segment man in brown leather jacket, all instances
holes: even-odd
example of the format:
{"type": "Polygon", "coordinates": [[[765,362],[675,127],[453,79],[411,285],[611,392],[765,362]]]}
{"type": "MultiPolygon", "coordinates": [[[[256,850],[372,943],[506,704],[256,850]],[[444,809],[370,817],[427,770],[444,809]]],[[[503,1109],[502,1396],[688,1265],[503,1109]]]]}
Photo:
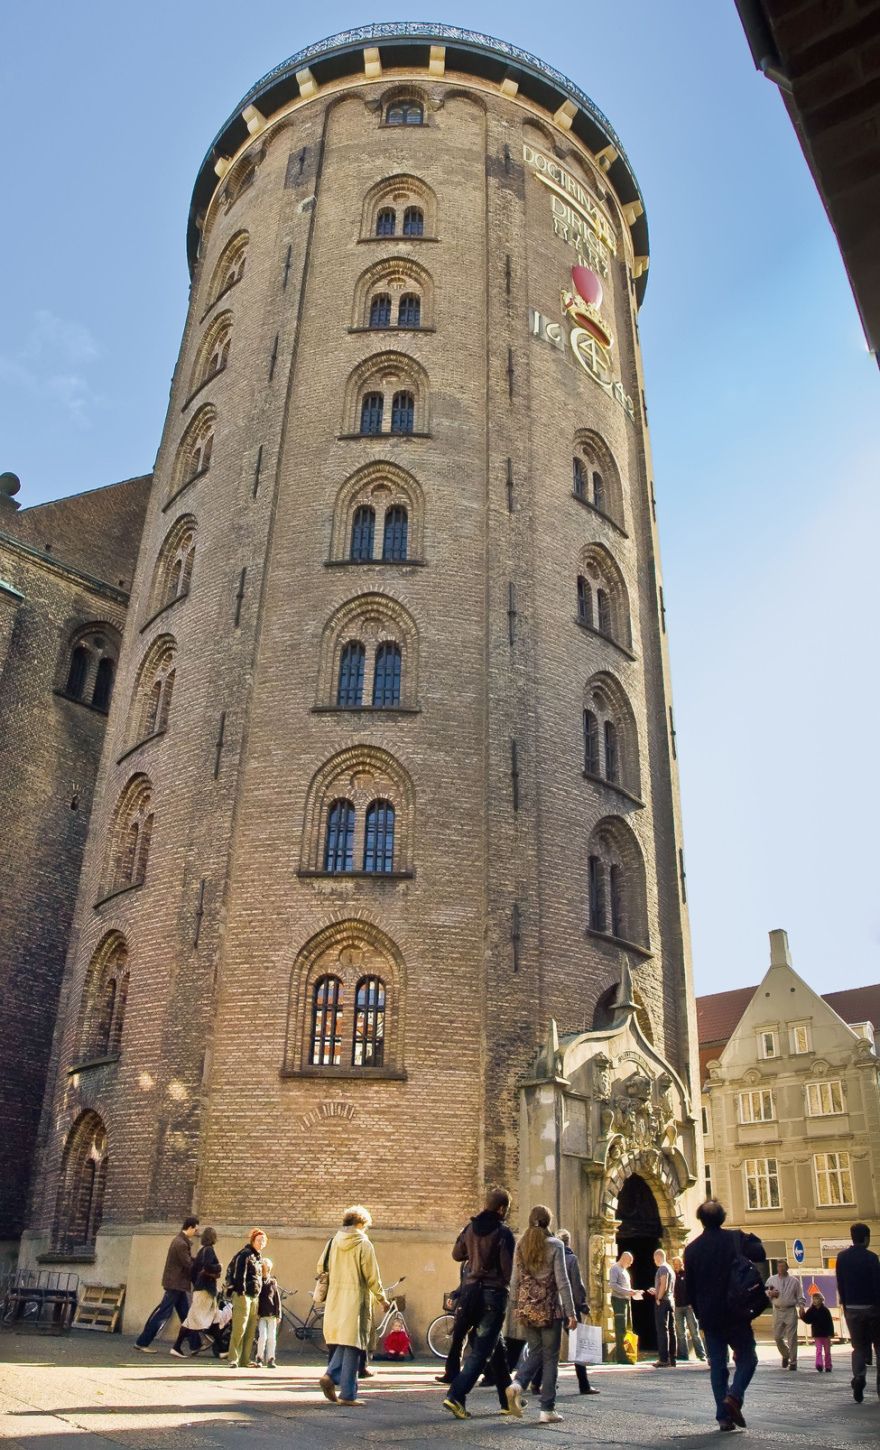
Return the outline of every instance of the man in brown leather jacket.
{"type": "MultiPolygon", "coordinates": [[[[176,1235],[169,1246],[162,1278],[163,1298],[150,1315],[135,1343],[134,1347],[142,1352],[155,1353],[152,1342],[161,1331],[174,1311],[182,1324],[189,1310],[192,1286],[192,1266],[191,1241],[199,1231],[199,1221],[197,1216],[191,1215],[184,1220],[180,1233],[176,1235]]],[[[201,1344],[201,1336],[193,1330],[191,1341],[194,1352],[201,1344]]]]}

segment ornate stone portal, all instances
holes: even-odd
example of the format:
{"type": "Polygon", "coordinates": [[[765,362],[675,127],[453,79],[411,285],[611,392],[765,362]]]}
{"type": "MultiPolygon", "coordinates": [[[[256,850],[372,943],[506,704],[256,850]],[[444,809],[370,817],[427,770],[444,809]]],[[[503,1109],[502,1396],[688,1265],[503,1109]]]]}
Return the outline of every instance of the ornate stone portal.
{"type": "Polygon", "coordinates": [[[638,1024],[629,968],[624,963],[610,1027],[559,1038],[555,1021],[551,1021],[546,1042],[538,1056],[531,1076],[520,1085],[521,1142],[520,1201],[523,1206],[545,1201],[554,1211],[557,1223],[568,1227],[584,1273],[594,1317],[610,1338],[612,1323],[607,1286],[608,1270],[617,1254],[618,1200],[629,1176],[638,1174],[656,1198],[664,1246],[669,1254],[680,1252],[688,1235],[696,1196],[697,1139],[688,1088],[658,1051],[646,1040],[638,1024]]]}

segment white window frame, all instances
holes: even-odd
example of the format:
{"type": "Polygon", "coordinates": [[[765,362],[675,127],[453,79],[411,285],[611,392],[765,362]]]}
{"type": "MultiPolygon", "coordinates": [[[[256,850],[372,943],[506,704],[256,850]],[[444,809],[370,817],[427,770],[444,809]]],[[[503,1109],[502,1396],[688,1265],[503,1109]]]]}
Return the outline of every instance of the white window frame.
{"type": "Polygon", "coordinates": [[[760,1028],[757,1033],[759,1057],[763,1060],[776,1060],[780,1055],[779,1050],[778,1031],[774,1028],[760,1028]],[[766,1049],[766,1040],[769,1036],[772,1042],[772,1051],[768,1053],[766,1049]]]}
{"type": "Polygon", "coordinates": [[[850,1152],[828,1152],[813,1155],[814,1174],[816,1190],[816,1202],[818,1207],[831,1208],[854,1205],[852,1162],[850,1152]],[[836,1198],[829,1194],[833,1177],[837,1178],[840,1197],[836,1198]],[[822,1177],[826,1178],[829,1195],[823,1198],[822,1193],[822,1177]],[[844,1174],[848,1180],[848,1188],[849,1196],[844,1196],[844,1174]],[[824,1167],[820,1167],[820,1160],[824,1160],[824,1167]]]}
{"type": "Polygon", "coordinates": [[[802,1020],[788,1024],[789,1034],[789,1046],[791,1055],[804,1055],[812,1051],[811,1024],[809,1020],[802,1020]],[[805,1046],[801,1047],[797,1045],[797,1034],[802,1031],[804,1035],[805,1046]]]}
{"type": "Polygon", "coordinates": [[[806,1083],[806,1109],[808,1117],[817,1118],[839,1115],[845,1113],[845,1104],[842,1079],[823,1079],[806,1083]],[[828,1089],[832,1105],[826,1108],[822,1103],[822,1089],[828,1089]],[[833,1102],[835,1089],[840,1106],[834,1106],[833,1102]],[[818,1107],[813,1104],[818,1101],[818,1107]]]}
{"type": "Polygon", "coordinates": [[[772,1091],[767,1088],[757,1088],[740,1092],[738,1096],[739,1119],[740,1125],[751,1125],[775,1120],[775,1106],[772,1091]],[[755,1106],[754,1099],[759,1099],[760,1112],[756,1114],[754,1110],[755,1106]],[[769,1104],[769,1112],[763,1112],[765,1104],[769,1104]]]}
{"type": "Polygon", "coordinates": [[[778,1211],[783,1207],[779,1181],[778,1159],[773,1158],[749,1158],[743,1162],[744,1204],[747,1212],[778,1211]],[[757,1202],[751,1204],[749,1189],[750,1179],[754,1182],[757,1202]],[[772,1202],[774,1184],[775,1188],[776,1202],[772,1202]]]}

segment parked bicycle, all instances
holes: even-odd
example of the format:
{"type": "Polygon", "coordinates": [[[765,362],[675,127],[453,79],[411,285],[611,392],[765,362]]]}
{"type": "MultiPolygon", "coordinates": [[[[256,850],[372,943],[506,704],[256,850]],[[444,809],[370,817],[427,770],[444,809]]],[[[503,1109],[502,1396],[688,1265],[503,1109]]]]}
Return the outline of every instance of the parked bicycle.
{"type": "Polygon", "coordinates": [[[451,1346],[454,1327],[454,1310],[457,1297],[454,1291],[444,1295],[443,1299],[444,1311],[431,1322],[427,1330],[427,1342],[430,1350],[436,1357],[445,1361],[448,1356],[451,1346]]]}
{"type": "Polygon", "coordinates": [[[292,1333],[295,1339],[301,1344],[313,1347],[316,1352],[322,1355],[326,1355],[327,1347],[323,1331],[323,1305],[319,1308],[312,1302],[304,1319],[300,1317],[293,1308],[286,1306],[284,1301],[293,1298],[298,1291],[280,1289],[282,1304],[282,1322],[292,1333]]]}

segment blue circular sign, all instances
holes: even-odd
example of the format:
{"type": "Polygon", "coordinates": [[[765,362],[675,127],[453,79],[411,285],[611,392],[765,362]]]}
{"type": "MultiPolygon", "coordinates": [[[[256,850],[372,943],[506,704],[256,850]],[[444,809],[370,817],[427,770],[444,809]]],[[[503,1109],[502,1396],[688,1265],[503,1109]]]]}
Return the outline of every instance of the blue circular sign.
{"type": "Polygon", "coordinates": [[[792,1246],[794,1259],[799,1264],[803,1262],[805,1257],[805,1248],[803,1242],[799,1239],[795,1239],[792,1246]]]}

